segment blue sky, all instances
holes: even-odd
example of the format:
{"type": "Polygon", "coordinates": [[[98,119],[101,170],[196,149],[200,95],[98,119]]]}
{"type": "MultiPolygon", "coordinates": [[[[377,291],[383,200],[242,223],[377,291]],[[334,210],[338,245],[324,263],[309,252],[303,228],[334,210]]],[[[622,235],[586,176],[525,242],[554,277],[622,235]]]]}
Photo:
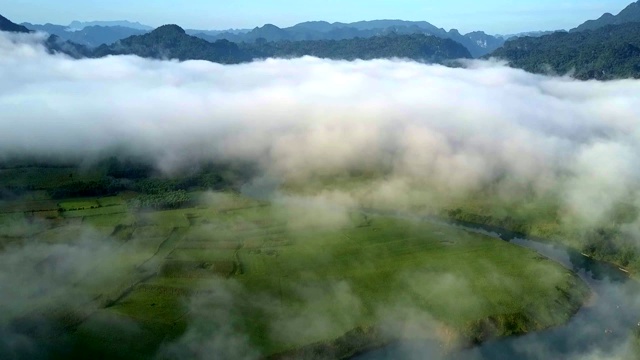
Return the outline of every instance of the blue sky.
{"type": "Polygon", "coordinates": [[[67,24],[73,20],[125,20],[138,21],[153,26],[174,23],[186,28],[210,29],[251,28],[269,23],[283,27],[307,20],[320,20],[349,22],[361,20],[384,19],[424,20],[444,29],[456,28],[463,32],[483,30],[489,33],[510,33],[539,30],[550,30],[574,27],[586,20],[599,17],[604,12],[619,13],[631,0],[442,0],[227,0],[16,0],[0,0],[0,14],[16,22],[67,24]]]}

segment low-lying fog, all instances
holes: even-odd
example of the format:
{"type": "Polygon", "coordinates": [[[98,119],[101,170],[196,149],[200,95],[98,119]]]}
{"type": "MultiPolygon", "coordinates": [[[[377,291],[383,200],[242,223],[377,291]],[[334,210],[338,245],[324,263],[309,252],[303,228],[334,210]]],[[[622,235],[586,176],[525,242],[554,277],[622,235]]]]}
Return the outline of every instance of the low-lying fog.
{"type": "Polygon", "coordinates": [[[0,36],[0,155],[28,154],[87,161],[115,152],[145,157],[166,173],[205,159],[249,160],[259,163],[269,176],[292,180],[304,180],[318,174],[329,176],[355,170],[384,172],[386,181],[379,188],[397,195],[400,202],[405,189],[417,183],[452,195],[471,191],[498,179],[506,196],[526,189],[535,195],[557,191],[572,216],[595,222],[620,199],[638,204],[640,113],[640,82],[632,80],[605,82],[579,82],[566,77],[537,76],[493,62],[470,62],[462,69],[397,60],[341,62],[310,58],[287,60],[268,60],[229,67],[203,61],[176,62],[151,60],[130,56],[77,60],[58,55],[49,55],[31,39],[34,35],[9,36],[0,36]]]}
{"type": "MultiPolygon", "coordinates": [[[[271,181],[301,184],[320,176],[329,178],[354,173],[369,174],[376,200],[402,210],[413,200],[409,194],[413,188],[429,189],[434,202],[463,196],[496,183],[495,195],[507,198],[558,196],[563,208],[562,218],[587,225],[603,223],[616,203],[624,202],[640,206],[640,81],[582,82],[566,77],[536,76],[498,62],[470,61],[461,69],[400,60],[332,61],[308,57],[288,60],[272,59],[228,67],[203,61],[161,61],[125,56],[78,60],[45,52],[38,35],[0,35],[0,161],[20,154],[87,165],[113,153],[152,162],[158,170],[169,175],[208,160],[243,161],[257,164],[262,171],[257,183],[271,181]]],[[[30,251],[47,251],[35,245],[0,256],[12,260],[0,266],[0,313],[9,314],[21,297],[12,274],[20,271],[20,259],[36,256],[30,251]]],[[[355,201],[348,190],[318,190],[314,195],[351,207],[355,201]]],[[[79,254],[96,248],[83,240],[68,247],[79,254]]],[[[85,269],[83,264],[68,264],[72,275],[85,269]]],[[[626,230],[633,234],[640,233],[638,218],[626,230]]],[[[231,339],[241,346],[244,340],[225,334],[218,340],[231,339]]],[[[65,277],[56,277],[49,285],[58,287],[65,277]]],[[[252,350],[239,355],[249,358],[257,356],[252,350]]],[[[227,303],[223,293],[213,301],[227,303]]],[[[602,353],[593,358],[607,358],[602,353]]]]}

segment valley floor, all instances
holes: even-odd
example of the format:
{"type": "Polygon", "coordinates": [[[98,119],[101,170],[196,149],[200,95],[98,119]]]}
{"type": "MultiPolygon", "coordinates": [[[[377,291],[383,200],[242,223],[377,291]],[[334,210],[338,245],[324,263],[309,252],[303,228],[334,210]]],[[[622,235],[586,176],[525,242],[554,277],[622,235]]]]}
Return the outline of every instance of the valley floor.
{"type": "Polygon", "coordinates": [[[44,249],[42,257],[33,256],[20,265],[28,273],[37,267],[33,282],[74,266],[74,251],[83,256],[83,264],[66,285],[0,299],[0,307],[13,316],[3,319],[8,327],[37,318],[53,322],[54,333],[34,331],[28,327],[17,331],[47,351],[65,358],[102,354],[110,358],[126,358],[198,356],[200,351],[211,351],[230,356],[287,358],[305,351],[321,352],[328,357],[346,357],[365,348],[401,339],[436,339],[445,349],[481,342],[492,337],[514,335],[556,326],[568,321],[589,295],[588,287],[572,273],[533,252],[499,240],[444,226],[288,201],[269,203],[246,198],[233,192],[191,192],[192,206],[172,210],[144,211],[129,209],[127,200],[136,195],[128,192],[115,196],[52,200],[42,192],[32,191],[20,198],[0,203],[0,259],[8,260],[30,246],[44,249]],[[90,252],[75,251],[89,243],[90,252]],[[69,300],[70,292],[83,301],[69,300]],[[23,300],[20,307],[10,301],[23,300]]]}

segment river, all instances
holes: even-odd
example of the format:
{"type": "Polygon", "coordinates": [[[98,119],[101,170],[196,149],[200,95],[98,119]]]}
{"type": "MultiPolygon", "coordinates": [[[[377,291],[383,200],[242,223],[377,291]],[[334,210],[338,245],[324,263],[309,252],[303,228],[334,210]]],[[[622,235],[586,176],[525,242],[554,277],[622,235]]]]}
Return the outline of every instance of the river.
{"type": "MultiPolygon", "coordinates": [[[[406,343],[397,343],[354,357],[355,360],[373,360],[454,359],[469,360],[500,359],[623,359],[640,358],[640,354],[633,354],[629,347],[632,331],[640,326],[640,288],[638,282],[631,280],[624,271],[610,264],[594,260],[574,250],[557,245],[520,237],[516,234],[496,228],[456,222],[448,224],[465,230],[503,239],[517,245],[533,250],[571,270],[580,276],[592,288],[593,296],[569,322],[560,327],[515,337],[503,338],[487,342],[473,348],[444,353],[439,344],[434,342],[406,343]]],[[[425,217],[420,219],[425,221],[445,223],[438,219],[425,217]]],[[[405,216],[384,212],[386,216],[405,216]]],[[[382,213],[366,210],[372,213],[382,213]]]]}
{"type": "Polygon", "coordinates": [[[574,272],[591,287],[593,297],[565,324],[555,328],[513,337],[502,338],[486,342],[478,346],[452,352],[443,352],[441,345],[435,341],[395,343],[379,349],[355,356],[352,360],[415,360],[419,359],[440,360],[502,360],[539,360],[543,359],[582,360],[615,360],[640,359],[640,354],[634,354],[630,346],[632,332],[640,328],[640,283],[630,279],[626,272],[611,264],[592,259],[573,249],[539,239],[524,238],[519,234],[500,228],[469,223],[444,220],[438,217],[420,216],[403,212],[372,209],[359,209],[365,214],[397,217],[442,224],[500,239],[532,250],[574,272]]]}

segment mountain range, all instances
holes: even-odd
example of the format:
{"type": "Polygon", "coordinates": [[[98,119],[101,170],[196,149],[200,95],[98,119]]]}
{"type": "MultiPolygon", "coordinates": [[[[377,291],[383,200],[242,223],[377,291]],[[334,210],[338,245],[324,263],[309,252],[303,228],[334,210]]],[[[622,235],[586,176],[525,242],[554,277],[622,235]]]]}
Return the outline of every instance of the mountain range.
{"type": "Polygon", "coordinates": [[[300,57],[305,55],[344,60],[386,58],[400,57],[429,62],[441,62],[461,58],[471,58],[469,51],[462,45],[454,41],[421,34],[376,36],[362,39],[287,41],[270,42],[262,40],[251,43],[236,43],[223,39],[210,42],[198,37],[188,35],[183,29],[176,25],[164,25],[149,33],[127,38],[110,45],[102,45],[92,53],[96,57],[111,55],[131,54],[144,57],[159,58],[206,60],[227,64],[246,62],[254,59],[275,57],[280,58],[300,57]]]}
{"type": "Polygon", "coordinates": [[[490,56],[507,60],[511,66],[535,73],[548,73],[560,75],[569,74],[578,79],[596,79],[603,80],[621,78],[640,78],[640,22],[632,22],[618,25],[609,25],[596,30],[569,32],[559,32],[538,38],[526,37],[507,42],[503,47],[493,52],[490,56]]]}
{"type": "Polygon", "coordinates": [[[314,40],[269,42],[265,41],[259,41],[252,44],[242,43],[240,47],[252,54],[254,58],[285,58],[309,56],[338,60],[350,60],[361,59],[366,60],[384,58],[404,58],[429,63],[446,63],[450,60],[466,58],[472,58],[470,52],[461,44],[450,39],[445,39],[423,34],[417,33],[415,34],[391,34],[383,36],[376,36],[365,38],[355,38],[336,40],[314,40]]]}
{"type": "Polygon", "coordinates": [[[597,20],[591,20],[586,22],[569,32],[557,32],[539,37],[522,37],[508,41],[501,47],[487,57],[491,57],[507,60],[511,66],[535,73],[569,74],[576,78],[587,80],[592,79],[604,80],[622,78],[640,78],[640,1],[631,4],[615,16],[604,15],[597,20]]]}
{"type": "Polygon", "coordinates": [[[640,2],[634,2],[629,5],[618,14],[614,16],[610,13],[603,14],[599,19],[593,20],[589,20],[575,28],[570,31],[572,32],[576,32],[588,30],[595,30],[610,25],[618,25],[627,23],[640,21],[640,2]]]}
{"type": "MultiPolygon", "coordinates": [[[[185,33],[213,42],[220,40],[226,40],[237,43],[252,43],[263,39],[269,42],[315,40],[341,40],[398,34],[403,35],[419,34],[430,35],[445,39],[451,39],[461,44],[467,48],[473,57],[478,57],[489,53],[501,46],[505,42],[502,38],[489,35],[481,31],[476,31],[463,35],[454,29],[447,31],[424,21],[416,22],[397,20],[376,20],[351,23],[331,23],[319,21],[301,23],[288,28],[282,28],[269,24],[249,30],[238,30],[214,31],[188,29],[185,33]]],[[[31,30],[46,32],[65,40],[90,47],[97,47],[103,44],[109,45],[131,36],[144,34],[153,29],[142,24],[123,21],[99,22],[90,22],[82,23],[74,20],[69,26],[50,24],[41,25],[28,23],[21,24],[31,30]]]]}
{"type": "Polygon", "coordinates": [[[640,78],[640,0],[629,5],[617,15],[605,14],[598,19],[587,21],[570,31],[536,32],[512,35],[505,43],[504,37],[487,35],[483,32],[473,32],[462,35],[456,30],[445,31],[426,22],[413,22],[398,20],[379,20],[350,23],[306,22],[287,28],[282,28],[269,24],[249,30],[205,31],[183,29],[176,25],[165,25],[149,32],[143,24],[119,21],[113,22],[73,22],[69,26],[24,24],[18,25],[0,15],[0,30],[17,32],[44,31],[52,34],[45,43],[51,52],[62,52],[77,58],[124,54],[130,54],[153,58],[169,58],[181,60],[198,59],[228,64],[245,62],[260,58],[279,57],[287,58],[307,55],[344,60],[400,57],[429,62],[447,63],[451,59],[476,57],[504,59],[511,66],[538,73],[570,74],[579,79],[611,79],[627,77],[640,78]]]}
{"type": "Polygon", "coordinates": [[[551,34],[558,31],[563,32],[565,31],[563,30],[557,30],[553,31],[537,31],[523,32],[514,34],[500,35],[496,35],[496,37],[505,39],[506,41],[522,37],[538,37],[551,34]]]}
{"type": "MultiPolygon", "coordinates": [[[[73,28],[66,26],[50,24],[38,25],[27,23],[21,24],[30,30],[44,32],[58,37],[63,40],[72,42],[89,47],[96,47],[103,44],[111,44],[119,40],[135,35],[145,34],[149,30],[143,30],[127,27],[120,25],[91,25],[80,28],[73,28]]],[[[113,22],[104,22],[108,24],[113,22]]]]}
{"type": "Polygon", "coordinates": [[[252,43],[260,39],[270,42],[274,42],[286,40],[291,41],[318,40],[341,40],[359,38],[367,38],[392,34],[408,35],[415,34],[431,35],[444,39],[451,39],[465,46],[475,58],[489,53],[498,48],[504,43],[504,39],[492,36],[480,31],[471,32],[463,35],[458,30],[454,29],[447,31],[424,21],[417,22],[397,20],[375,20],[350,23],[331,23],[322,21],[304,22],[288,28],[280,28],[270,23],[247,32],[223,32],[212,36],[202,32],[192,34],[207,40],[215,40],[224,39],[238,43],[243,42],[252,43]]]}
{"type": "MultiPolygon", "coordinates": [[[[394,58],[408,58],[419,61],[440,63],[461,58],[471,58],[469,51],[462,45],[450,39],[443,39],[422,34],[409,34],[405,35],[393,33],[383,36],[378,36],[337,40],[318,40],[269,42],[263,39],[250,43],[236,43],[223,39],[211,42],[197,37],[188,35],[185,30],[176,25],[164,25],[150,32],[125,38],[109,45],[104,44],[94,49],[69,41],[64,40],[56,35],[50,35],[45,44],[50,52],[61,52],[76,58],[87,57],[102,57],[110,55],[135,55],[148,58],[190,60],[205,60],[225,64],[233,64],[251,61],[255,59],[273,57],[288,58],[308,55],[325,58],[350,60],[359,59],[394,58]]],[[[0,31],[11,31],[29,32],[29,30],[2,17],[0,31]]],[[[102,26],[89,26],[83,30],[102,26]]]]}
{"type": "Polygon", "coordinates": [[[176,25],[164,25],[148,33],[129,37],[110,45],[102,45],[93,51],[93,57],[101,57],[109,55],[136,55],[149,58],[188,60],[205,60],[225,64],[232,64],[251,61],[253,58],[247,51],[241,50],[237,44],[224,40],[212,42],[186,34],[185,30],[176,25]]]}
{"type": "Polygon", "coordinates": [[[74,21],[70,23],[67,27],[73,31],[81,30],[87,27],[97,26],[108,27],[122,27],[145,31],[150,31],[154,29],[153,27],[136,22],[132,22],[124,20],[120,20],[118,21],[92,21],[88,22],[74,21]]]}

